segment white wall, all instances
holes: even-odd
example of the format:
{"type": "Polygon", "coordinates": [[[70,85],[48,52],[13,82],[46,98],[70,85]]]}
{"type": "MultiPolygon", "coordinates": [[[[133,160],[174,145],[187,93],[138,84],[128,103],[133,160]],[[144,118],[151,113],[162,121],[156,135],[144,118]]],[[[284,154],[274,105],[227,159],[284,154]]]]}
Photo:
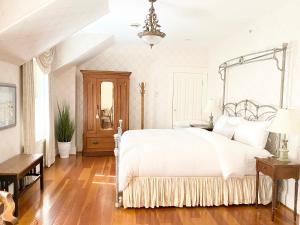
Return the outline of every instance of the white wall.
{"type": "MultiPolygon", "coordinates": [[[[145,107],[145,128],[172,128],[172,94],[173,72],[200,72],[207,69],[207,50],[199,47],[194,43],[187,41],[180,43],[168,43],[163,41],[159,45],[154,46],[152,50],[145,44],[141,42],[136,44],[132,43],[119,43],[114,45],[103,52],[93,59],[85,63],[78,68],[83,69],[121,71],[127,71],[132,72],[130,79],[130,102],[129,111],[130,129],[140,129],[140,94],[138,84],[143,81],[146,82],[145,107]]],[[[82,137],[82,102],[82,74],[77,70],[77,89],[78,93],[77,100],[77,112],[78,144],[82,137]]]]}
{"type": "Polygon", "coordinates": [[[20,69],[18,66],[7,63],[0,61],[0,83],[7,83],[16,84],[17,90],[17,123],[15,127],[9,128],[8,129],[0,130],[0,153],[1,151],[0,158],[0,162],[4,161],[9,158],[21,152],[21,121],[20,88],[20,69]]]}
{"type": "MultiPolygon", "coordinates": [[[[76,122],[75,117],[76,119],[76,67],[72,67],[69,69],[54,73],[53,84],[54,99],[54,103],[55,115],[57,115],[57,102],[61,107],[64,103],[65,104],[69,105],[71,118],[72,119],[76,122]]],[[[74,134],[72,141],[72,147],[71,154],[76,154],[76,134],[74,134]]]]}
{"type": "MultiPolygon", "coordinates": [[[[222,94],[222,83],[217,72],[219,66],[222,62],[232,58],[255,51],[276,47],[280,47],[283,42],[289,42],[287,58],[287,81],[285,97],[285,106],[292,107],[300,107],[300,44],[300,25],[299,14],[300,2],[292,5],[287,3],[279,10],[271,13],[251,24],[243,30],[237,33],[233,33],[228,39],[222,40],[210,49],[209,56],[209,79],[208,83],[209,96],[221,98],[222,94]],[[251,29],[252,33],[248,31],[251,29]]],[[[260,103],[278,105],[279,99],[279,81],[280,73],[275,68],[275,62],[257,63],[230,70],[228,76],[229,82],[227,97],[227,101],[234,101],[241,99],[249,98],[255,100],[260,103]]],[[[291,136],[289,144],[291,158],[300,163],[300,140],[299,136],[291,136]]],[[[288,182],[288,188],[283,190],[282,201],[290,207],[293,207],[293,201],[294,191],[293,182],[288,182]]]]}

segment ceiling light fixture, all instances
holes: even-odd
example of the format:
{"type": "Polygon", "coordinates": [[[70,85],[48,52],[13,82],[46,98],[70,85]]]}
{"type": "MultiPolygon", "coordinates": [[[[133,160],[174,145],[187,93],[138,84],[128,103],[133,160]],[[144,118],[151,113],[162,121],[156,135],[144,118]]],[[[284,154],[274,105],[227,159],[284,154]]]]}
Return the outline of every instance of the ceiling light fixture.
{"type": "Polygon", "coordinates": [[[145,25],[143,28],[144,29],[142,32],[138,33],[138,36],[145,42],[150,45],[151,48],[155,45],[159,43],[166,35],[166,34],[160,31],[160,27],[161,27],[158,23],[157,15],[154,8],[153,3],[157,1],[155,0],[149,0],[149,1],[151,4],[151,6],[149,10],[149,14],[146,16],[145,25]]]}

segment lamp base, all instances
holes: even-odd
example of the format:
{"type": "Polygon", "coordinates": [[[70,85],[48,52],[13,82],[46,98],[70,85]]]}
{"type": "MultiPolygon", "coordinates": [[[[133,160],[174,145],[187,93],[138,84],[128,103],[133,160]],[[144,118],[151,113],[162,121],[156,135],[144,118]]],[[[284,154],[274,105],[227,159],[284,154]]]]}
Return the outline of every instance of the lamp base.
{"type": "Polygon", "coordinates": [[[288,162],[289,161],[288,154],[289,150],[287,149],[287,145],[288,141],[285,139],[284,138],[282,147],[279,151],[279,160],[282,161],[288,162]]]}
{"type": "Polygon", "coordinates": [[[278,160],[287,162],[288,160],[289,162],[288,154],[289,150],[287,149],[280,149],[279,154],[279,159],[278,160]]]}
{"type": "Polygon", "coordinates": [[[213,129],[213,118],[212,113],[209,118],[208,128],[211,129],[213,129]]]}

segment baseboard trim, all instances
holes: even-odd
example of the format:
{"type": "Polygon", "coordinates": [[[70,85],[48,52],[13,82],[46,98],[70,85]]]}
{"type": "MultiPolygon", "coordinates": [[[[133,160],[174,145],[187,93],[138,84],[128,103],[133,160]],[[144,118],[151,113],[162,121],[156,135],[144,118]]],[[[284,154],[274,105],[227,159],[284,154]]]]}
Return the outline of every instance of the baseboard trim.
{"type": "Polygon", "coordinates": [[[70,153],[72,155],[76,155],[77,151],[77,150],[76,146],[72,146],[70,153]]]}

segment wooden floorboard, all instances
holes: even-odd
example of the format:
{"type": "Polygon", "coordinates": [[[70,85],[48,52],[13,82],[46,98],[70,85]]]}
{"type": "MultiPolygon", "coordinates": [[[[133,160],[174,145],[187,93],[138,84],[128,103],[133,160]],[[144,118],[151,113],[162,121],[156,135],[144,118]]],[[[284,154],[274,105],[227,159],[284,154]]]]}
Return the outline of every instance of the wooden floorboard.
{"type": "Polygon", "coordinates": [[[31,221],[35,218],[39,220],[39,224],[50,225],[144,225],[256,225],[284,225],[293,224],[293,213],[285,207],[279,205],[274,223],[271,220],[271,210],[270,206],[261,206],[257,209],[253,205],[247,206],[213,207],[201,208],[169,208],[147,209],[115,209],[114,204],[115,189],[114,178],[115,170],[113,157],[89,157],[73,156],[68,159],[57,159],[56,163],[51,168],[45,169],[45,188],[44,193],[40,193],[38,182],[31,187],[20,199],[20,216],[19,225],[29,225],[31,221]]]}

